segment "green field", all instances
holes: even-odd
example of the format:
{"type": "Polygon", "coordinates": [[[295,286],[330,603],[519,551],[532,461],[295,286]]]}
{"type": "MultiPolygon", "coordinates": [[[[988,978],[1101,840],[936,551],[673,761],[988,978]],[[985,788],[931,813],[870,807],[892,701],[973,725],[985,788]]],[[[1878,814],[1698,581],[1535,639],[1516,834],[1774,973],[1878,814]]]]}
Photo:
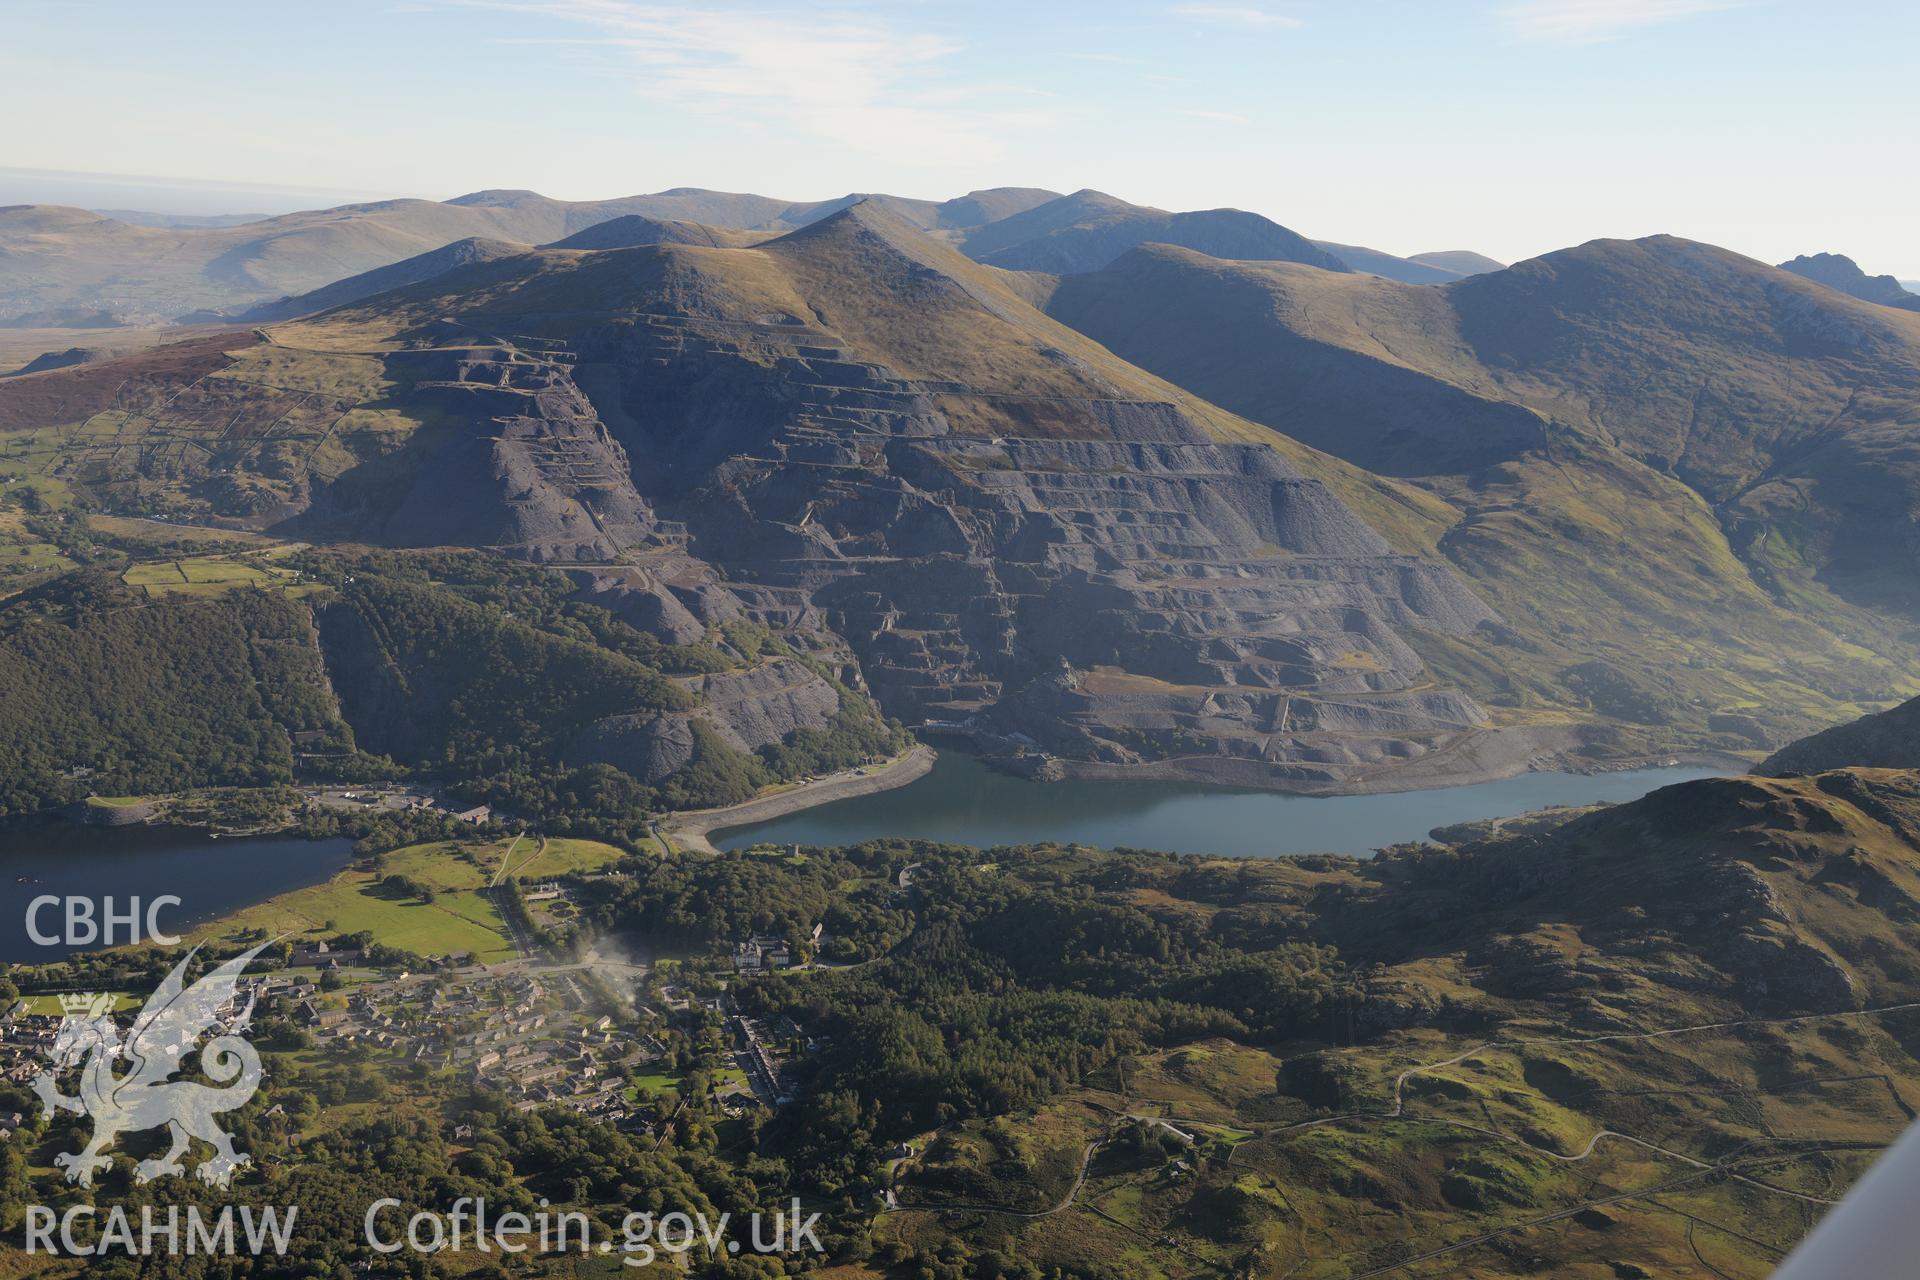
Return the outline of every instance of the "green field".
{"type": "MultiPolygon", "coordinates": [[[[0,541],[0,574],[10,577],[28,574],[63,573],[77,566],[67,558],[52,544],[24,538],[16,541],[0,541]]],[[[0,525],[0,535],[6,533],[4,525],[0,525]]]]}
{"type": "Polygon", "coordinates": [[[65,485],[56,480],[27,475],[23,462],[0,457],[0,595],[8,594],[78,566],[61,553],[60,548],[35,536],[26,528],[28,491],[36,495],[41,506],[50,513],[70,506],[71,496],[65,485]]]}
{"type": "Polygon", "coordinates": [[[633,1091],[645,1090],[657,1094],[662,1091],[671,1089],[677,1091],[683,1086],[684,1078],[670,1071],[655,1068],[633,1078],[633,1091]]]}
{"type": "MultiPolygon", "coordinates": [[[[44,994],[24,997],[27,1014],[47,1016],[59,1015],[63,1012],[57,994],[44,994]]],[[[113,1009],[118,1012],[140,1007],[145,999],[144,995],[137,999],[133,996],[123,993],[115,993],[113,1009]]]]}
{"type": "Polygon", "coordinates": [[[287,587],[297,589],[297,574],[271,562],[271,552],[238,557],[207,556],[138,563],[129,567],[121,579],[129,586],[143,589],[149,597],[168,595],[216,595],[241,587],[287,587]]]}
{"type": "Polygon", "coordinates": [[[466,952],[485,964],[509,960],[517,955],[506,928],[492,902],[480,892],[492,876],[460,857],[463,850],[485,865],[496,865],[505,844],[441,842],[404,848],[387,855],[376,872],[348,870],[324,884],[284,894],[203,928],[195,937],[233,939],[251,929],[300,940],[366,931],[382,944],[432,958],[466,952]],[[433,903],[392,896],[379,882],[389,875],[404,875],[436,891],[433,903]]]}
{"type": "Polygon", "coordinates": [[[34,490],[47,509],[55,511],[64,510],[72,505],[72,490],[60,479],[43,473],[41,463],[24,439],[17,437],[0,455],[0,496],[20,494],[25,489],[34,490]]]}
{"type": "Polygon", "coordinates": [[[599,868],[623,856],[618,848],[590,840],[549,839],[543,852],[536,836],[517,841],[443,841],[407,847],[387,854],[374,872],[347,870],[326,883],[279,896],[206,927],[197,937],[231,939],[251,929],[301,939],[367,931],[380,943],[432,958],[467,951],[479,962],[492,963],[515,958],[510,935],[491,900],[480,892],[490,886],[510,849],[513,861],[509,878],[546,877],[599,868]],[[394,875],[407,877],[435,891],[433,903],[392,896],[379,882],[394,875]]]}
{"type": "Polygon", "coordinates": [[[515,879],[543,879],[565,875],[599,870],[612,864],[625,856],[623,851],[611,845],[591,840],[568,838],[546,839],[544,850],[540,848],[535,838],[528,837],[514,853],[510,874],[515,879]]]}

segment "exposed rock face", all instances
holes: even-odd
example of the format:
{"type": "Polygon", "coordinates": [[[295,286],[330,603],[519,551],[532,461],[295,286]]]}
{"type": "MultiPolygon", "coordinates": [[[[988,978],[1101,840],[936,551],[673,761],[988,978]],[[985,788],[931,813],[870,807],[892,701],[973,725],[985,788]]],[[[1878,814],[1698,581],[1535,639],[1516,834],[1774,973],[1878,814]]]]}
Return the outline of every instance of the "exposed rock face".
{"type": "Polygon", "coordinates": [[[697,551],[725,567],[729,577],[806,594],[852,647],[883,706],[909,720],[961,721],[977,715],[1072,754],[1114,759],[1226,751],[1281,763],[1377,763],[1482,725],[1485,716],[1464,695],[1395,699],[1423,670],[1398,629],[1468,632],[1492,613],[1442,568],[1392,551],[1320,483],[1295,474],[1271,448],[1216,443],[1172,405],[1094,400],[997,406],[1045,435],[985,437],[958,432],[944,402],[960,391],[856,360],[828,334],[788,325],[752,327],[753,361],[741,336],[708,324],[652,318],[608,328],[583,346],[580,375],[647,473],[699,484],[696,497],[656,496],[664,511],[685,518],[697,551]],[[1111,668],[1137,679],[1075,678],[1069,693],[1045,685],[1063,661],[1077,674],[1111,668]],[[1307,740],[1337,731],[1349,745],[1329,754],[1307,740]],[[689,420],[719,429],[670,434],[666,426],[689,420]],[[1377,699],[1363,704],[1319,704],[1321,694],[1377,699]],[[1234,706],[1205,707],[1216,691],[1234,706]]]}
{"type": "Polygon", "coordinates": [[[629,460],[573,383],[564,360],[510,349],[479,350],[463,355],[446,368],[440,352],[426,355],[427,375],[414,389],[417,400],[468,426],[414,472],[410,491],[386,525],[386,537],[403,545],[488,545],[510,549],[538,562],[605,561],[654,533],[653,515],[634,488],[629,460]]]}
{"type": "Polygon", "coordinates": [[[684,560],[648,565],[612,565],[569,572],[583,599],[608,609],[635,628],[668,644],[685,645],[701,640],[710,626],[740,614],[740,604],[719,584],[711,582],[711,570],[696,561],[684,560]]]}
{"type": "Polygon", "coordinates": [[[731,746],[744,752],[779,743],[798,730],[825,728],[839,709],[840,697],[834,687],[796,660],[778,659],[748,671],[707,675],[686,682],[702,701],[694,712],[612,716],[596,724],[569,748],[570,763],[608,763],[652,784],[683,768],[693,757],[695,740],[692,722],[696,717],[712,727],[731,746]]]}
{"type": "MultiPolygon", "coordinates": [[[[651,634],[682,644],[730,612],[840,635],[858,667],[845,675],[899,718],[1022,734],[1071,757],[1121,763],[1181,756],[1235,756],[1277,782],[1325,783],[1416,758],[1482,732],[1487,717],[1460,692],[1431,688],[1406,631],[1467,634],[1494,615],[1440,565],[1395,551],[1330,490],[1269,447],[1208,431],[1172,393],[1041,316],[987,272],[886,214],[857,206],[760,250],[638,248],[588,255],[553,253],[451,275],[436,284],[388,373],[450,429],[416,467],[383,532],[403,544],[486,544],[575,570],[581,588],[651,634]]],[[[680,718],[600,725],[574,752],[656,778],[686,760],[692,729],[680,718]]],[[[817,689],[801,706],[752,687],[715,721],[749,747],[832,711],[817,689]]],[[[701,690],[712,704],[729,704],[728,688],[701,690]]]]}
{"type": "Polygon", "coordinates": [[[699,548],[739,577],[808,593],[856,652],[871,687],[890,711],[911,720],[963,721],[976,716],[1069,753],[1116,760],[1222,751],[1280,764],[1312,762],[1301,776],[1327,778],[1329,765],[1384,763],[1476,728],[1486,717],[1463,695],[1396,697],[1423,669],[1396,628],[1465,632],[1491,613],[1437,565],[1396,554],[1319,484],[1292,474],[1270,449],[1213,444],[1167,406],[1097,405],[1092,410],[1136,442],[961,437],[948,432],[923,388],[877,386],[870,369],[833,368],[818,355],[795,357],[794,414],[762,457],[734,456],[716,468],[721,482],[681,508],[699,548]],[[1314,740],[1337,732],[1344,745],[1332,752],[1314,740]],[[1359,702],[1322,702],[1319,695],[1358,695],[1359,702]]]}
{"type": "Polygon", "coordinates": [[[119,827],[137,825],[152,821],[160,815],[164,807],[161,801],[140,801],[121,804],[98,804],[82,801],[69,806],[63,812],[69,820],[85,825],[107,827],[119,827]]]}
{"type": "Polygon", "coordinates": [[[742,750],[777,743],[798,729],[824,729],[840,706],[839,696],[832,686],[796,659],[777,659],[745,672],[705,675],[690,683],[701,699],[700,713],[742,750]]]}
{"type": "Polygon", "coordinates": [[[315,609],[315,622],[329,684],[341,701],[343,719],[354,725],[359,744],[371,750],[403,756],[416,756],[428,749],[431,740],[414,708],[416,704],[430,706],[439,701],[443,691],[430,675],[423,680],[409,681],[397,667],[360,611],[347,602],[330,602],[315,609]]]}
{"type": "Polygon", "coordinates": [[[574,743],[568,753],[568,763],[577,765],[596,763],[608,764],[644,781],[657,782],[675,773],[693,758],[695,741],[690,716],[664,713],[648,715],[620,715],[607,718],[574,743]]]}

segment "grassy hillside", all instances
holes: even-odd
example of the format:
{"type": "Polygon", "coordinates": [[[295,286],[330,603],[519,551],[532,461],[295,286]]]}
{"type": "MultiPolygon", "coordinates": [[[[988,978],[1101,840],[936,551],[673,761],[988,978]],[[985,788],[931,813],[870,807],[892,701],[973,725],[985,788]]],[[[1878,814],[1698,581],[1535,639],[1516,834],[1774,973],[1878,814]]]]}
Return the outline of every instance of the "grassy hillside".
{"type": "Polygon", "coordinates": [[[1829,728],[1787,745],[1756,767],[1756,772],[1768,775],[1816,773],[1853,764],[1877,768],[1902,769],[1920,768],[1920,700],[1909,700],[1885,711],[1867,715],[1853,722],[1829,728]]]}
{"type": "Polygon", "coordinates": [[[1060,280],[1047,309],[1125,356],[1237,412],[1365,466],[1412,482],[1457,513],[1438,545],[1528,638],[1497,658],[1518,703],[1583,704],[1637,723],[1689,723],[1731,747],[1759,721],[1747,746],[1779,741],[1910,687],[1905,616],[1914,597],[1912,564],[1885,551],[1899,542],[1914,476],[1903,441],[1920,415],[1920,330],[1907,318],[1713,248],[1660,238],[1632,244],[1601,242],[1437,289],[1282,265],[1219,262],[1174,249],[1142,249],[1103,272],[1060,280]],[[1586,662],[1607,663],[1603,693],[1586,662]]]}
{"type": "Polygon", "coordinates": [[[946,1262],[1004,1274],[1317,1276],[1715,1275],[1760,1280],[1909,1121],[1920,1078],[1920,964],[1907,933],[1920,899],[1920,781],[1911,773],[1851,770],[1792,780],[1714,779],[1672,787],[1634,803],[1379,857],[1240,861],[1040,847],[977,851],[886,840],[846,851],[756,851],[653,865],[603,907],[604,917],[700,954],[745,931],[802,932],[823,918],[851,969],[745,983],[739,997],[754,1014],[791,1017],[825,1043],[792,1067],[802,1098],[762,1131],[796,1178],[833,1196],[889,1185],[893,1197],[873,1214],[874,1255],[850,1275],[946,1262]],[[894,890],[912,862],[912,893],[894,890]]]}

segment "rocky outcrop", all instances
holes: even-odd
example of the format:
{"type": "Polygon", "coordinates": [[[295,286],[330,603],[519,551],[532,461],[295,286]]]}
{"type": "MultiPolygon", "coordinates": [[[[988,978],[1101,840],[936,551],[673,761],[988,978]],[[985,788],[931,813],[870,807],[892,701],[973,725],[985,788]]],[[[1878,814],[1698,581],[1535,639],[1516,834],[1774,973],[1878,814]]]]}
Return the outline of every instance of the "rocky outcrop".
{"type": "Polygon", "coordinates": [[[403,545],[483,545],[503,548],[539,562],[605,561],[649,539],[656,529],[652,511],[634,488],[631,461],[595,415],[588,400],[572,382],[564,355],[504,347],[463,352],[456,358],[433,352],[423,354],[414,402],[463,427],[413,472],[409,490],[385,524],[386,537],[403,545]]]}
{"type": "Polygon", "coordinates": [[[145,824],[154,821],[164,813],[165,805],[161,799],[110,803],[89,799],[68,806],[63,812],[68,819],[83,825],[106,827],[119,827],[145,824]]]}
{"type": "Polygon", "coordinates": [[[699,641],[714,627],[743,616],[748,609],[727,585],[718,581],[711,566],[683,554],[668,553],[646,557],[638,562],[566,570],[583,600],[607,609],[633,627],[667,644],[686,645],[699,641]]]}
{"type": "Polygon", "coordinates": [[[777,743],[800,729],[825,729],[840,706],[840,696],[832,685],[796,659],[777,659],[747,671],[700,676],[688,684],[701,701],[697,713],[714,725],[731,744],[746,750],[777,743]]]}
{"type": "Polygon", "coordinates": [[[1466,634],[1493,614],[1441,566],[1397,553],[1321,484],[1295,473],[1271,448],[1215,442],[1173,405],[1114,400],[996,404],[997,411],[1037,434],[978,436],[954,429],[955,387],[899,377],[800,327],[766,325],[739,332],[654,317],[604,331],[582,355],[580,377],[633,455],[668,459],[654,474],[707,481],[682,501],[660,492],[661,511],[684,518],[695,551],[724,567],[729,578],[804,594],[852,648],[882,705],[911,721],[982,721],[1024,733],[1065,754],[1123,761],[1173,754],[1228,753],[1283,766],[1304,761],[1379,764],[1426,750],[1486,719],[1465,695],[1399,696],[1425,668],[1401,634],[1407,627],[1466,634]],[[718,430],[668,435],[663,424],[714,421],[718,430]],[[640,418],[626,407],[645,402],[658,414],[640,418]]]}
{"type": "Polygon", "coordinates": [[[575,764],[605,763],[652,784],[680,771],[693,757],[696,744],[692,720],[698,719],[713,728],[727,744],[744,753],[782,742],[799,729],[824,730],[840,707],[839,691],[796,659],[778,659],[746,671],[706,675],[684,681],[701,702],[693,711],[611,716],[595,724],[569,747],[568,760],[575,764]]]}
{"type": "MultiPolygon", "coordinates": [[[[1183,756],[1233,757],[1284,783],[1392,767],[1484,731],[1486,718],[1466,695],[1431,684],[1410,632],[1468,635],[1495,615],[1440,564],[1396,551],[1330,489],[1255,436],[1201,421],[1194,407],[1037,313],[986,271],[886,214],[858,205],[764,248],[535,253],[475,294],[425,298],[387,369],[441,430],[382,527],[388,540],[414,545],[480,544],[566,568],[585,596],[667,643],[687,643],[731,615],[838,636],[848,652],[836,674],[903,720],[1022,735],[1061,755],[1124,764],[1183,756]]],[[[576,745],[576,758],[629,762],[639,776],[658,777],[692,750],[690,725],[673,716],[602,725],[576,745]]],[[[749,748],[776,739],[735,708],[712,717],[749,748]]],[[[814,711],[746,697],[785,733],[814,711]]]]}
{"type": "Polygon", "coordinates": [[[599,763],[610,765],[646,782],[657,782],[674,774],[694,758],[695,738],[690,716],[679,713],[621,714],[603,719],[569,747],[568,763],[578,765],[599,763]]]}

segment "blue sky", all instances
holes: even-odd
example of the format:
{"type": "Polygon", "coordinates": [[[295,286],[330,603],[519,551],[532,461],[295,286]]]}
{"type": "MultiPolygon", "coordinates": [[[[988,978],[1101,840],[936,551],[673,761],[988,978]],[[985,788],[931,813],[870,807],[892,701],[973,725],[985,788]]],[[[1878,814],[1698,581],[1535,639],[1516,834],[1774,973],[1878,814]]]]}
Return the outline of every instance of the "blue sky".
{"type": "MultiPolygon", "coordinates": [[[[128,193],[201,211],[324,203],[349,194],[447,196],[492,185],[579,199],[695,185],[812,200],[861,189],[940,198],[989,184],[1097,189],[1168,208],[1252,208],[1310,235],[1400,252],[1471,247],[1509,261],[1594,237],[1676,232],[1771,260],[1821,249],[1850,253],[1870,270],[1920,279],[1920,165],[1913,157],[1920,98],[1911,87],[1920,4],[1895,0],[1172,0],[1156,3],[871,0],[867,3],[645,3],[626,0],[344,0],[323,5],[10,0],[0,51],[1,166],[258,186],[128,193]]],[[[50,180],[0,172],[0,198],[46,199],[50,180]]]]}

